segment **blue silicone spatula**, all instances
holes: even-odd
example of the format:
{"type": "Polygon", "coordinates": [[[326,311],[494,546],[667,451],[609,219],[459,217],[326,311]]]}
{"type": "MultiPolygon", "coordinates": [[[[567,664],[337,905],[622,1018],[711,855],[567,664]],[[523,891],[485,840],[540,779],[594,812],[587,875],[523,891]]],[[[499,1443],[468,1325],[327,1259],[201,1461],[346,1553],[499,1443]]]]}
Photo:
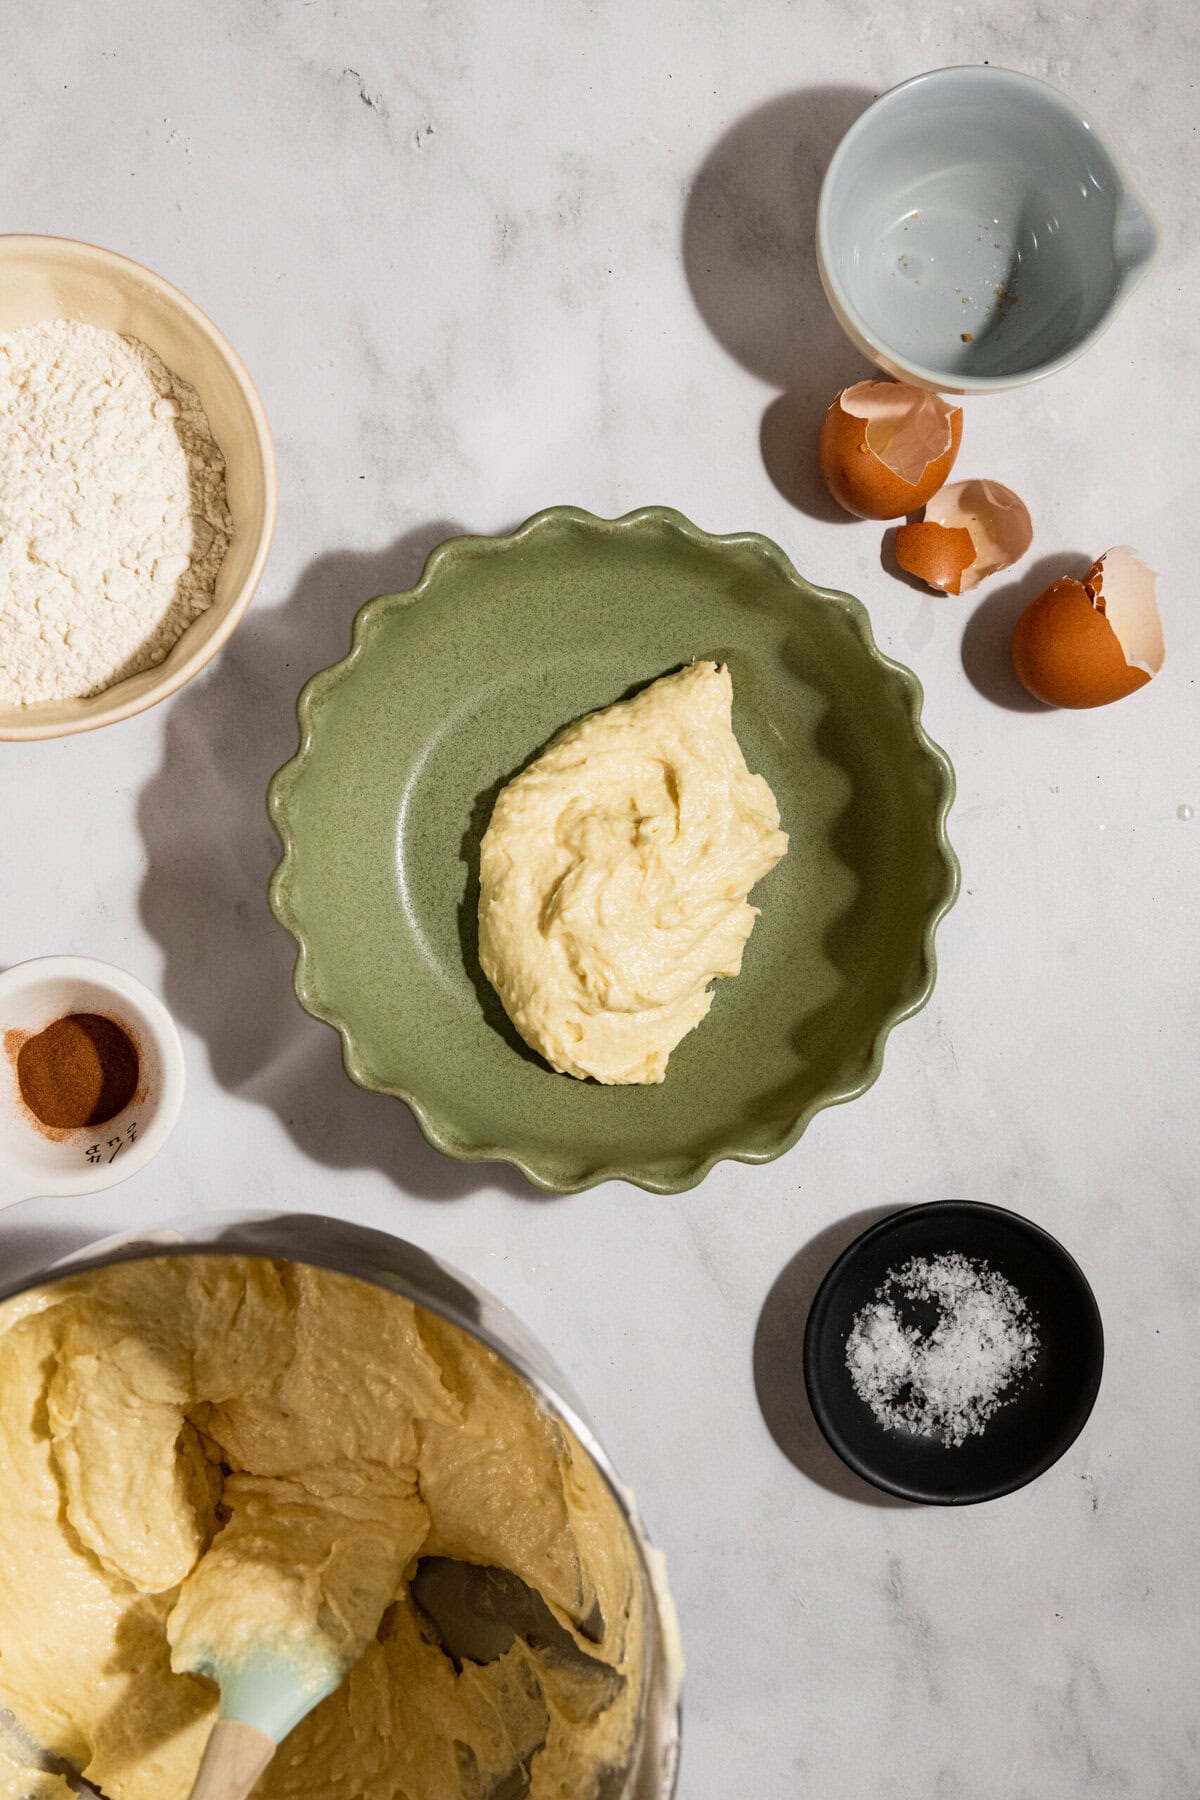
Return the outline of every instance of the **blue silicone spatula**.
{"type": "Polygon", "coordinates": [[[281,1653],[260,1650],[251,1657],[230,1666],[214,1656],[197,1665],[196,1671],[216,1680],[220,1689],[219,1712],[188,1800],[246,1800],[284,1737],[340,1683],[349,1669],[324,1659],[317,1670],[281,1653]]]}

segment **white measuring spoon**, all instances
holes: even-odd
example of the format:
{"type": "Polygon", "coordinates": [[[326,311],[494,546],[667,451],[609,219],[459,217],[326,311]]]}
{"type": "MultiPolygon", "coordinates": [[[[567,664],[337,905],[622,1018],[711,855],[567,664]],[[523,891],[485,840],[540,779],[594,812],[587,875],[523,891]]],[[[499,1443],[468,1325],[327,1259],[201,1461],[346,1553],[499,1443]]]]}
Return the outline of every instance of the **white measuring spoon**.
{"type": "Polygon", "coordinates": [[[145,1165],[165,1142],[178,1117],[187,1077],[179,1034],[165,1006],[140,980],[109,964],[81,956],[52,956],[19,963],[0,974],[0,1175],[0,1209],[36,1195],[72,1196],[96,1192],[115,1184],[145,1165]],[[128,1105],[103,1124],[50,1134],[39,1127],[20,1098],[15,1059],[20,1044],[66,1014],[90,1012],[117,1019],[136,1041],[140,1064],[138,1085],[128,1105]]]}

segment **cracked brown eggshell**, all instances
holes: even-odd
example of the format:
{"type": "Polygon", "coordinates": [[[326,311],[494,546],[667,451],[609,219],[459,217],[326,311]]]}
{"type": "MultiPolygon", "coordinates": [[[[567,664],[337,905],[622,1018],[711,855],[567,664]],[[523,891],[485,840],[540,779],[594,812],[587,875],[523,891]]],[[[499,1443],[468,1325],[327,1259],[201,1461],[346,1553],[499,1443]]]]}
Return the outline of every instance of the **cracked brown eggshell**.
{"type": "Polygon", "coordinates": [[[1079,710],[1109,704],[1143,687],[1162,666],[1165,653],[1155,594],[1155,576],[1126,546],[1118,546],[1097,560],[1082,579],[1064,576],[1031,602],[1017,621],[1012,640],[1012,660],[1016,674],[1028,691],[1048,705],[1079,710]]]}
{"type": "Polygon", "coordinates": [[[897,532],[895,544],[896,561],[905,571],[934,588],[957,595],[960,591],[962,576],[975,560],[976,548],[970,532],[962,527],[947,527],[928,521],[902,525],[897,532]]]}
{"type": "Polygon", "coordinates": [[[947,479],[960,448],[963,411],[933,393],[898,382],[868,380],[842,390],[831,403],[822,426],[819,447],[820,474],[832,498],[847,511],[859,517],[879,520],[903,517],[925,505],[947,479]]]}
{"type": "Polygon", "coordinates": [[[902,567],[934,588],[954,594],[972,591],[983,579],[1015,563],[1028,549],[1034,535],[1028,509],[1015,493],[998,482],[976,479],[946,486],[926,506],[924,520],[919,527],[905,526],[897,532],[896,555],[902,567]],[[963,533],[967,534],[975,554],[966,559],[963,533]]]}

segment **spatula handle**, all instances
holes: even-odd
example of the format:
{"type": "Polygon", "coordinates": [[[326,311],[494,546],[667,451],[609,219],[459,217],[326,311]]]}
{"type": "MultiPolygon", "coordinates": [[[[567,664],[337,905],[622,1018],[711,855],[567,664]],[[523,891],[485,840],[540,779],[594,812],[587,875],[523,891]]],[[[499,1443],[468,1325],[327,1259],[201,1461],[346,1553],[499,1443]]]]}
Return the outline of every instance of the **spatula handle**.
{"type": "Polygon", "coordinates": [[[219,1719],[213,1727],[188,1800],[247,1800],[259,1778],[270,1762],[276,1750],[275,1740],[255,1727],[232,1719],[219,1719]]]}

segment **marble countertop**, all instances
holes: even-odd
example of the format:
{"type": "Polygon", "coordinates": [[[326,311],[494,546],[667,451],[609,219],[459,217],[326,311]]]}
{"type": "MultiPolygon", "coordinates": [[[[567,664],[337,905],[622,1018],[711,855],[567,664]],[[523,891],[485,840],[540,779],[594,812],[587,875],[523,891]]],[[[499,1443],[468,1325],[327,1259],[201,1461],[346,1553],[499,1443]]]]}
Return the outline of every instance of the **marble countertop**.
{"type": "Polygon", "coordinates": [[[337,3],[333,0],[125,0],[119,7],[20,7],[6,21],[4,228],[85,237],[142,259],[194,296],[236,343],[260,385],[278,442],[282,505],[274,552],[256,604],[211,670],[157,710],[95,735],[3,749],[3,959],[88,952],[130,968],[163,995],[184,1032],[191,1090],[173,1141],[143,1173],[92,1201],[31,1201],[0,1220],[0,1269],[15,1273],[118,1228],[149,1226],[195,1208],[295,1208],[340,1214],[399,1231],[465,1268],[521,1313],[575,1381],[669,1559],[689,1663],[681,1800],[1101,1800],[1199,1796],[1200,1244],[1196,1143],[1199,1020],[1200,748],[1195,510],[1200,213],[1194,184],[1197,15],[1171,0],[1071,12],[1017,3],[852,8],[845,0],[558,0],[337,3]],[[341,653],[361,600],[412,583],[427,549],[455,528],[493,533],[556,501],[610,513],[666,501],[711,530],[763,530],[812,578],[862,597],[883,645],[920,674],[929,729],[957,764],[962,900],[942,927],[933,1003],[891,1038],[881,1079],[864,1098],[820,1115],[795,1150],[769,1168],[722,1167],[690,1196],[657,1200],[623,1185],[549,1201],[502,1172],[443,1161],[397,1106],[344,1080],[333,1033],[302,1015],[290,994],[291,943],[269,918],[263,890],[277,853],[262,790],[296,743],[292,699],[303,678],[341,653]],[[1147,285],[1088,357],[1044,385],[970,406],[970,464],[1029,498],[1038,534],[1029,564],[961,601],[922,595],[881,567],[878,530],[835,522],[808,471],[820,411],[858,365],[824,308],[809,251],[816,182],[838,135],[872,95],[920,69],[985,58],[1050,78],[1110,126],[1163,225],[1164,255],[1147,285]],[[1062,1461],[1026,1491],[961,1514],[885,1503],[824,1451],[800,1394],[804,1302],[833,1254],[881,1210],[955,1194],[1017,1207],[1065,1240],[1091,1277],[1107,1326],[1107,1372],[1092,1422],[1062,1461]],[[1053,575],[1125,540],[1159,569],[1169,662],[1150,689],[1112,710],[1072,716],[1031,708],[1005,672],[1005,636],[1017,608],[1053,575]]]}

